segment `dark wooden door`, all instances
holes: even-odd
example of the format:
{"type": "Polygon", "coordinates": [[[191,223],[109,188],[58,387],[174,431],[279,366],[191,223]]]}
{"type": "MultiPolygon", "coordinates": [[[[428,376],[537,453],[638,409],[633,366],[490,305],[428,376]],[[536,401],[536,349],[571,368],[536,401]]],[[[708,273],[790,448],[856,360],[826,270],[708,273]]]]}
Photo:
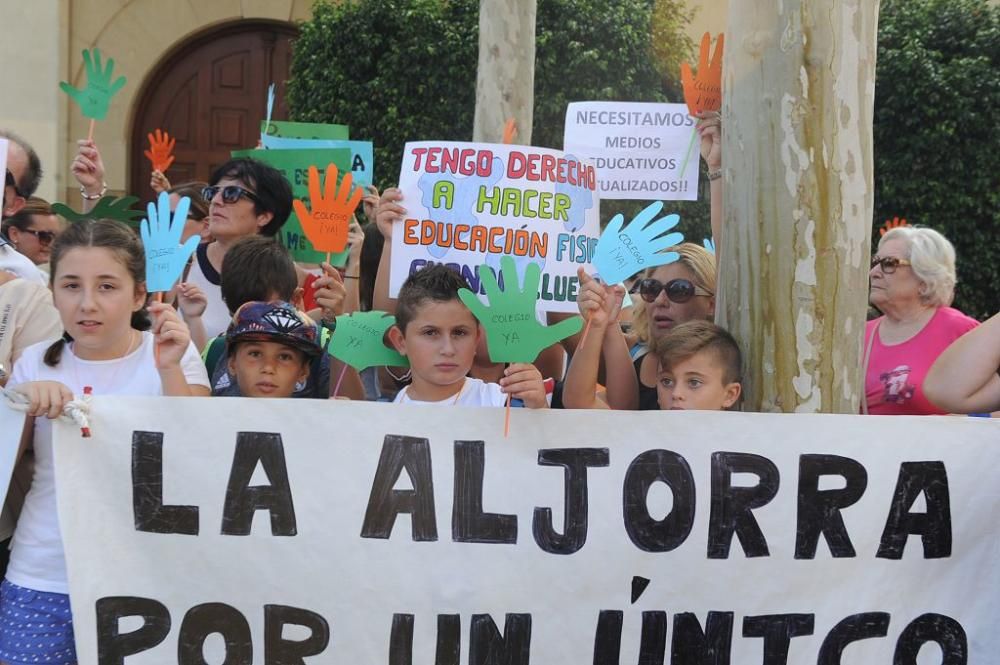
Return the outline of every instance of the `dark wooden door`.
{"type": "Polygon", "coordinates": [[[176,140],[175,159],[166,175],[173,185],[193,180],[206,181],[214,168],[228,160],[231,151],[257,146],[260,122],[266,117],[267,86],[273,81],[276,85],[276,102],[271,119],[286,120],[285,86],[291,62],[291,42],[296,33],[292,25],[242,21],[190,40],[165,59],[151,77],[140,99],[130,145],[130,192],[144,201],[152,200],[153,193],[149,185],[152,166],[143,153],[148,147],[147,135],[155,129],[166,131],[176,140]]]}

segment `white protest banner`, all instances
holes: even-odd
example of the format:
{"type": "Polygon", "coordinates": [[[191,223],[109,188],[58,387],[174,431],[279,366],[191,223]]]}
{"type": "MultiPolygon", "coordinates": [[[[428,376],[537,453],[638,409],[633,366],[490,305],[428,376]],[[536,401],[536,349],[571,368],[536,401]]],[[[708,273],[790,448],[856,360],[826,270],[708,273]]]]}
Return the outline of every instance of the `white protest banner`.
{"type": "MultiPolygon", "coordinates": [[[[16,461],[26,417],[25,413],[11,408],[4,396],[0,393],[0,497],[6,497],[16,461]]],[[[8,312],[0,309],[0,342],[5,335],[13,332],[5,330],[8,312]]],[[[2,371],[10,372],[10,367],[2,367],[2,371]]]]}
{"type": "Polygon", "coordinates": [[[564,151],[575,156],[592,160],[598,171],[598,193],[602,199],[668,200],[696,200],[698,196],[699,162],[700,156],[695,130],[696,119],[691,117],[685,104],[622,102],[575,102],[568,105],[564,133],[564,151]]]}
{"type": "Polygon", "coordinates": [[[990,663],[1000,651],[1000,568],[996,561],[1000,492],[999,423],[977,419],[790,415],[693,412],[581,412],[514,409],[510,438],[500,435],[503,410],[290,400],[95,398],[88,441],[67,424],[56,433],[57,487],[80,663],[263,663],[528,665],[661,663],[726,665],[990,663]],[[937,643],[946,657],[916,660],[925,642],[937,643]]]}
{"type": "Polygon", "coordinates": [[[543,269],[539,290],[539,310],[576,313],[577,267],[589,264],[599,233],[599,200],[596,194],[596,174],[592,165],[555,150],[527,146],[428,141],[405,144],[399,183],[407,216],[393,233],[389,293],[394,298],[408,275],[430,264],[445,263],[459,271],[469,283],[472,291],[484,294],[476,267],[485,264],[499,272],[501,256],[513,256],[523,280],[524,268],[531,261],[543,269]]]}

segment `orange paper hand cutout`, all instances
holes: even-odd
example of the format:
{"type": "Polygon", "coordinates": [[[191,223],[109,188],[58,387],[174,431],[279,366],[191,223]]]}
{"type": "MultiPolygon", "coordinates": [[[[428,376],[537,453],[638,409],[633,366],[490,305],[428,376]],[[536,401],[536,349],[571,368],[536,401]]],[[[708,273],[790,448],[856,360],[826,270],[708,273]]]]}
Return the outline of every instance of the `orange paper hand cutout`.
{"type": "Polygon", "coordinates": [[[879,231],[881,236],[885,236],[890,231],[896,228],[909,226],[905,218],[894,217],[892,220],[887,220],[879,231]]]}
{"type": "Polygon", "coordinates": [[[153,170],[163,173],[171,166],[174,160],[173,151],[177,139],[171,138],[167,133],[157,128],[154,133],[147,134],[150,145],[150,148],[144,152],[145,156],[151,161],[153,170]]]}
{"type": "Polygon", "coordinates": [[[514,118],[509,118],[506,123],[503,134],[503,144],[512,144],[517,132],[516,124],[514,118]]]}
{"type": "Polygon", "coordinates": [[[337,183],[338,170],[335,164],[329,164],[326,170],[325,189],[325,197],[321,192],[319,169],[311,165],[308,172],[308,185],[311,207],[311,213],[302,200],[294,200],[293,205],[304,232],[316,251],[330,253],[340,253],[347,247],[350,219],[363,197],[362,187],[355,188],[352,194],[353,175],[349,172],[344,176],[338,190],[337,183]]]}
{"type": "Polygon", "coordinates": [[[703,35],[701,43],[698,69],[696,74],[692,73],[690,63],[682,63],[681,70],[681,76],[685,101],[688,106],[690,114],[695,115],[703,111],[720,111],[722,102],[722,66],[724,43],[724,35],[720,33],[710,64],[709,59],[709,52],[711,44],[711,34],[707,32],[703,35]]]}

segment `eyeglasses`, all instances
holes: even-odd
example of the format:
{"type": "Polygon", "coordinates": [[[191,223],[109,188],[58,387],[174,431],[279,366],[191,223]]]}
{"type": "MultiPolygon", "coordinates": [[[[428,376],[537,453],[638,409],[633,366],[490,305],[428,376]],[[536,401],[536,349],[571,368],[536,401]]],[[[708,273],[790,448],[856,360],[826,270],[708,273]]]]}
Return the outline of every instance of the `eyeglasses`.
{"type": "Polygon", "coordinates": [[[647,302],[651,303],[655,301],[662,291],[666,291],[667,297],[672,303],[681,304],[688,302],[694,295],[711,296],[715,294],[696,286],[688,279],[673,279],[665,284],[656,279],[646,278],[636,283],[631,290],[632,294],[638,293],[647,302]]]}
{"type": "Polygon", "coordinates": [[[9,186],[13,188],[16,195],[23,198],[27,198],[20,190],[12,173],[8,168],[5,176],[5,187],[9,186]]]}
{"type": "Polygon", "coordinates": [[[214,186],[208,186],[202,189],[202,195],[206,201],[211,202],[220,191],[222,192],[222,201],[226,204],[235,204],[241,197],[245,197],[255,203],[260,203],[259,199],[255,193],[242,187],[235,185],[228,185],[224,187],[214,186]]]}
{"type": "Polygon", "coordinates": [[[57,234],[55,232],[30,229],[19,230],[23,233],[27,233],[35,236],[41,245],[50,245],[55,239],[57,234]]]}
{"type": "Polygon", "coordinates": [[[886,257],[880,257],[876,255],[871,258],[871,269],[874,269],[876,265],[880,265],[883,274],[893,274],[899,266],[910,266],[911,262],[908,260],[890,256],[886,257]]]}

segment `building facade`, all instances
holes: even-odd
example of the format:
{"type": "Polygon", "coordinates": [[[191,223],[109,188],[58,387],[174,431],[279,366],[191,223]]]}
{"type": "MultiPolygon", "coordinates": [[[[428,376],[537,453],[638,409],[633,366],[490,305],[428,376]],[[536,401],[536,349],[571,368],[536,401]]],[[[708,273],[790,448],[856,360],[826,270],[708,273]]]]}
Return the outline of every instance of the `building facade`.
{"type": "MultiPolygon", "coordinates": [[[[68,168],[79,139],[87,137],[90,124],[57,85],[60,80],[82,88],[86,79],[81,51],[95,47],[115,59],[115,76],[126,75],[128,84],[118,93],[105,120],[95,124],[94,139],[103,154],[109,191],[149,197],[149,163],[143,156],[147,132],[162,127],[176,137],[175,161],[168,175],[173,182],[207,178],[210,169],[228,158],[229,151],[254,145],[268,83],[282,80],[287,70],[296,23],[310,18],[313,0],[34,0],[28,2],[0,2],[4,62],[0,68],[0,126],[22,134],[37,148],[46,171],[38,196],[78,207],[81,201],[68,168]]],[[[696,41],[704,31],[723,32],[727,0],[690,0],[699,7],[689,31],[696,41]]],[[[275,118],[287,117],[280,92],[275,118]]]]}

